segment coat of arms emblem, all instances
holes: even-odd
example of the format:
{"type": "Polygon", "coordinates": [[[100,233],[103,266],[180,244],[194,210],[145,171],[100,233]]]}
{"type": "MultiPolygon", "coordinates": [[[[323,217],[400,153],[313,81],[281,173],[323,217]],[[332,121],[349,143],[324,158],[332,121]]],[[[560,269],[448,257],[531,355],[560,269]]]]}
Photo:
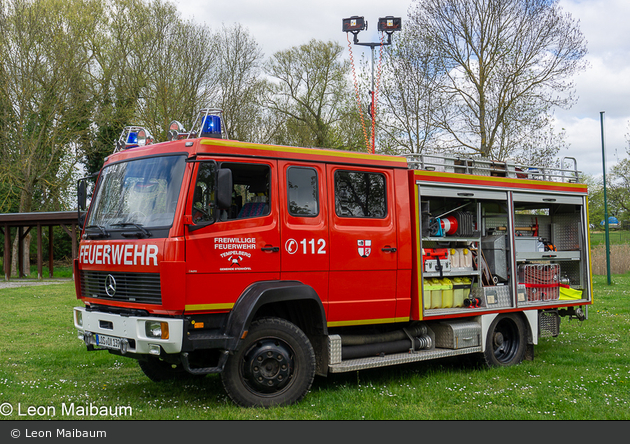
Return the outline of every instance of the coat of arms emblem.
{"type": "Polygon", "coordinates": [[[358,248],[359,255],[362,257],[368,257],[371,253],[371,240],[357,240],[358,248]]]}

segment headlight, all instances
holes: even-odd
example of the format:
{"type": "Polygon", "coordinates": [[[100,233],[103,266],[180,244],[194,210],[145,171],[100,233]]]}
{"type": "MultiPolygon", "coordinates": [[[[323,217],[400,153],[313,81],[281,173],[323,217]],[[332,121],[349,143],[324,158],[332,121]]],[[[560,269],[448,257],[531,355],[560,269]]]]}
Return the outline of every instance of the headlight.
{"type": "Polygon", "coordinates": [[[75,322],[79,327],[83,327],[82,311],[76,310],[74,311],[75,315],[75,322]]]}
{"type": "Polygon", "coordinates": [[[147,321],[145,324],[145,333],[148,338],[152,338],[169,339],[169,328],[167,322],[151,321],[147,321]]]}

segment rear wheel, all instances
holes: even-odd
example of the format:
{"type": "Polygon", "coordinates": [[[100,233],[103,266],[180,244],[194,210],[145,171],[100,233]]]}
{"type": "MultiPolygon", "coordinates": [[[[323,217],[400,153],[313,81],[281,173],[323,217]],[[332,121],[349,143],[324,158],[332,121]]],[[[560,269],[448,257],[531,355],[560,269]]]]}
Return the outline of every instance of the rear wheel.
{"type": "Polygon", "coordinates": [[[496,317],[491,324],[487,335],[484,356],[486,362],[490,367],[515,365],[523,361],[527,347],[526,328],[523,319],[519,316],[510,312],[509,314],[501,314],[496,317]]]}
{"type": "Polygon", "coordinates": [[[297,402],[303,398],[310,388],[314,378],[316,364],[314,351],[306,335],[296,326],[290,322],[279,318],[263,318],[253,322],[246,337],[238,349],[229,357],[222,374],[222,379],[226,392],[236,404],[247,407],[259,406],[264,407],[287,405],[297,402]]]}

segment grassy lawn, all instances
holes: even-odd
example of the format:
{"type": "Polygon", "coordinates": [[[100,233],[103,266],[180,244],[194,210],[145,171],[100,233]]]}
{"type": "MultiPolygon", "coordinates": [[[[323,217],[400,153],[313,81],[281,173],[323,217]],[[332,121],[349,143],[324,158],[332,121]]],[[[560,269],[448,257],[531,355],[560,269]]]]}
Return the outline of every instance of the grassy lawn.
{"type": "MultiPolygon", "coordinates": [[[[616,244],[626,244],[630,243],[630,231],[620,230],[609,230],[609,241],[611,245],[616,244]]],[[[606,242],[605,237],[605,233],[602,229],[602,231],[591,231],[590,235],[591,241],[591,246],[604,245],[606,242]]]]}
{"type": "MultiPolygon", "coordinates": [[[[72,265],[64,265],[53,265],[53,278],[72,278],[73,270],[72,265]]],[[[30,272],[26,278],[20,278],[22,279],[33,280],[37,280],[38,276],[37,269],[37,265],[30,264],[30,272]]],[[[47,261],[45,266],[44,264],[42,270],[42,278],[45,280],[51,279],[49,275],[49,267],[47,261]]],[[[0,270],[4,270],[3,262],[0,258],[0,270]]],[[[11,277],[12,280],[16,280],[20,279],[16,275],[11,277]]]]}
{"type": "Polygon", "coordinates": [[[72,322],[72,307],[77,304],[72,283],[0,290],[0,399],[0,404],[10,403],[14,412],[0,419],[113,419],[112,413],[121,413],[120,419],[149,420],[197,419],[386,420],[451,420],[626,420],[630,419],[630,334],[630,274],[613,276],[613,286],[606,285],[606,276],[595,276],[595,304],[589,308],[589,319],[584,322],[563,318],[558,338],[542,338],[536,349],[535,359],[510,368],[488,369],[473,363],[450,359],[335,375],[324,378],[318,377],[306,398],[298,405],[266,410],[235,407],[225,394],[219,376],[215,375],[187,382],[153,383],[142,374],[135,360],[115,356],[105,352],[87,352],[82,342],[78,340],[72,322]],[[28,416],[28,406],[45,408],[45,414],[28,416]],[[63,405],[75,407],[75,416],[62,415],[63,405]],[[91,405],[101,410],[95,417],[88,414],[91,405]],[[18,405],[27,416],[17,417],[18,405]],[[102,415],[102,407],[108,410],[107,415],[102,415]],[[88,411],[82,415],[79,406],[88,411]]]}

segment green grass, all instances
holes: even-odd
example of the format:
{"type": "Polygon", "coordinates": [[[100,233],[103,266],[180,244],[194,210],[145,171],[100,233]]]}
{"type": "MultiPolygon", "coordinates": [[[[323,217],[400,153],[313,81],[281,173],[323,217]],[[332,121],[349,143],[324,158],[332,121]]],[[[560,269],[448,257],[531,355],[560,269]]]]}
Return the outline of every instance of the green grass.
{"type": "MultiPolygon", "coordinates": [[[[630,231],[620,230],[609,230],[609,241],[611,245],[620,244],[626,244],[630,243],[630,231]]],[[[605,231],[598,231],[596,232],[590,232],[591,246],[605,245],[605,231]]]]}
{"type": "MultiPolygon", "coordinates": [[[[56,266],[56,264],[53,268],[53,278],[72,278],[73,273],[73,269],[72,265],[62,265],[56,266]]],[[[30,272],[27,277],[21,279],[38,279],[37,269],[37,265],[30,265],[30,272]]],[[[48,265],[43,265],[42,270],[42,278],[46,280],[50,279],[49,274],[49,269],[48,265]]],[[[4,273],[3,263],[0,259],[0,270],[4,273]]],[[[11,279],[14,280],[20,279],[16,276],[12,276],[11,279]]]]}
{"type": "Polygon", "coordinates": [[[219,375],[211,375],[199,380],[187,382],[153,383],[142,374],[135,360],[111,355],[106,352],[87,352],[82,342],[78,340],[72,322],[72,307],[77,304],[72,283],[0,290],[0,404],[10,403],[14,413],[1,419],[110,419],[110,416],[62,416],[62,405],[93,406],[115,410],[119,407],[131,407],[132,415],[122,418],[138,420],[208,419],[227,420],[283,419],[304,420],[438,420],[447,419],[470,420],[630,420],[630,369],[628,332],[630,323],[630,274],[613,276],[613,285],[607,286],[605,276],[595,276],[595,304],[590,307],[588,321],[562,319],[560,336],[553,338],[541,338],[534,359],[510,368],[488,369],[469,362],[450,359],[342,374],[316,378],[311,391],[302,402],[294,406],[269,409],[246,409],[237,407],[225,396],[219,375]],[[18,403],[24,415],[29,407],[55,408],[56,415],[17,416],[18,403]]]}
{"type": "MultiPolygon", "coordinates": [[[[53,266],[53,278],[72,278],[73,272],[73,266],[53,266]]],[[[28,278],[33,279],[37,279],[37,266],[31,265],[30,269],[30,273],[28,278]]],[[[50,279],[49,274],[49,266],[42,266],[42,275],[43,279],[50,279]]]]}

